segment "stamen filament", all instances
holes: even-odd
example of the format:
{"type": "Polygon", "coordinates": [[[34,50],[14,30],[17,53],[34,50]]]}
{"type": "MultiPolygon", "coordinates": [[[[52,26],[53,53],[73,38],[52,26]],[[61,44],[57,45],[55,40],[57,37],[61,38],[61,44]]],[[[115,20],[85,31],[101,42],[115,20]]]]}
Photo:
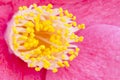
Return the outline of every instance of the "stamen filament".
{"type": "Polygon", "coordinates": [[[29,68],[30,67],[35,68],[35,71],[39,71],[43,68],[47,69],[48,70],[52,70],[55,74],[58,70],[58,68],[62,67],[66,67],[66,68],[70,66],[69,61],[71,61],[75,59],[77,57],[80,50],[78,46],[74,44],[71,43],[74,42],[81,42],[85,39],[84,38],[83,36],[79,36],[75,34],[76,31],[85,29],[85,25],[83,24],[77,24],[76,20],[76,16],[75,16],[67,10],[63,10],[62,8],[56,8],[54,9],[52,4],[48,4],[47,6],[39,6],[36,4],[32,4],[34,5],[30,5],[30,7],[24,6],[19,7],[19,11],[15,14],[9,24],[6,32],[7,36],[7,40],[8,44],[16,56],[17,56],[27,63],[29,68]]]}

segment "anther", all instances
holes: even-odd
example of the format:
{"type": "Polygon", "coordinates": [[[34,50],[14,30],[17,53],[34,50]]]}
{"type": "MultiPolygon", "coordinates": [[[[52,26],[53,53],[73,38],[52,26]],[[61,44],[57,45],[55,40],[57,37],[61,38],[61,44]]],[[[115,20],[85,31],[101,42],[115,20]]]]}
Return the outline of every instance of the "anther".
{"type": "Polygon", "coordinates": [[[16,56],[17,56],[29,65],[27,66],[35,69],[35,71],[39,71],[43,68],[49,70],[50,70],[54,73],[56,73],[60,67],[68,67],[70,66],[69,61],[71,61],[75,59],[78,55],[80,50],[75,44],[70,44],[73,42],[82,42],[84,38],[83,36],[79,36],[75,34],[75,30],[76,31],[80,29],[85,29],[85,25],[83,24],[81,24],[77,25],[76,18],[73,14],[68,12],[68,10],[63,10],[63,8],[59,8],[53,9],[53,5],[51,4],[46,5],[48,6],[42,5],[44,6],[37,6],[37,4],[34,4],[29,7],[25,6],[23,6],[19,7],[19,12],[16,13],[13,18],[9,26],[10,27],[11,27],[7,32],[8,36],[6,37],[9,38],[8,43],[11,43],[9,44],[8,44],[16,56]]]}
{"type": "Polygon", "coordinates": [[[40,68],[39,67],[35,67],[35,71],[40,71],[40,68]]]}
{"type": "Polygon", "coordinates": [[[59,70],[56,68],[55,68],[51,71],[54,73],[55,73],[59,70]]]}

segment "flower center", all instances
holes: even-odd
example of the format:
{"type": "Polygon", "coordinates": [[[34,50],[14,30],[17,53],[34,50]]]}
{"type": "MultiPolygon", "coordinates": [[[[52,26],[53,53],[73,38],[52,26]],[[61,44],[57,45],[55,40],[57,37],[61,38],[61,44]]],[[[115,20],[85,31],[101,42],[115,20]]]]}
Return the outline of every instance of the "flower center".
{"type": "Polygon", "coordinates": [[[84,29],[85,28],[84,24],[81,24],[77,25],[76,21],[75,23],[76,17],[72,15],[74,14],[69,13],[67,10],[63,10],[62,8],[57,8],[53,9],[52,6],[53,8],[52,4],[48,4],[47,6],[37,6],[35,3],[28,8],[25,6],[19,7],[19,11],[15,14],[9,24],[6,32],[6,36],[8,44],[14,53],[14,54],[20,58],[28,64],[28,67],[32,67],[35,68],[36,71],[40,71],[41,68],[45,68],[46,69],[54,71],[52,72],[57,72],[59,67],[69,67],[69,61],[71,61],[76,57],[78,56],[79,49],[76,45],[70,44],[73,42],[82,42],[83,40],[83,36],[77,36],[74,32],[80,29],[84,29]]]}

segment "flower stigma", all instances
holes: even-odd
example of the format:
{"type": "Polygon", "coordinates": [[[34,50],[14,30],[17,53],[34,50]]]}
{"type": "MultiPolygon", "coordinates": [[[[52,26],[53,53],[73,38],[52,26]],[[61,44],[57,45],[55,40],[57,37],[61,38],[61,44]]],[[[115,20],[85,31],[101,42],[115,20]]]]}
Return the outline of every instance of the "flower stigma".
{"type": "Polygon", "coordinates": [[[8,25],[5,36],[7,42],[10,48],[16,56],[23,60],[23,61],[27,63],[28,67],[33,68],[35,68],[36,71],[40,71],[43,67],[44,68],[48,70],[52,70],[52,72],[56,73],[58,70],[58,68],[68,67],[70,66],[69,62],[75,59],[78,55],[80,49],[79,48],[79,47],[71,43],[76,42],[82,42],[84,38],[83,36],[77,36],[74,32],[78,31],[79,30],[85,29],[85,25],[83,24],[77,24],[76,21],[76,16],[75,16],[67,10],[63,10],[63,8],[53,8],[53,5],[51,4],[46,5],[48,6],[37,6],[37,4],[33,4],[28,7],[27,6],[23,6],[19,7],[19,9],[17,13],[16,13],[8,24],[8,25]]]}

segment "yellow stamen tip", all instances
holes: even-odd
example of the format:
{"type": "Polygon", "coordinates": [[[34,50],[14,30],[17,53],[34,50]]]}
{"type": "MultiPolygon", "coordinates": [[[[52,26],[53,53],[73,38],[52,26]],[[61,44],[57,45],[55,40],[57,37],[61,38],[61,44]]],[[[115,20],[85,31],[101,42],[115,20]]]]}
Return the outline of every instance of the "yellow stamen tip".
{"type": "Polygon", "coordinates": [[[78,51],[80,50],[77,46],[76,51],[76,52],[80,52],[78,51]]]}
{"type": "Polygon", "coordinates": [[[60,60],[57,64],[61,67],[64,67],[64,65],[60,60]]]}
{"type": "Polygon", "coordinates": [[[61,8],[59,8],[60,13],[64,12],[63,11],[63,9],[61,8]]]}
{"type": "Polygon", "coordinates": [[[55,68],[51,71],[54,73],[58,72],[58,70],[59,69],[55,68]]]}
{"type": "Polygon", "coordinates": [[[69,61],[65,61],[63,62],[66,67],[69,67],[70,66],[68,62],[69,61]]]}
{"type": "Polygon", "coordinates": [[[73,16],[72,12],[71,14],[70,12],[69,17],[72,18],[73,16]]]}
{"type": "Polygon", "coordinates": [[[24,9],[21,7],[19,7],[20,12],[22,10],[24,9]]]}
{"type": "Polygon", "coordinates": [[[40,68],[39,67],[35,67],[35,71],[40,71],[40,68]]]}
{"type": "Polygon", "coordinates": [[[73,26],[77,26],[77,23],[76,22],[72,22],[73,26]]]}
{"type": "Polygon", "coordinates": [[[67,57],[63,54],[62,57],[63,60],[67,57]]]}
{"type": "Polygon", "coordinates": [[[76,16],[73,16],[72,20],[76,20],[76,16]]]}
{"type": "Polygon", "coordinates": [[[71,55],[69,58],[70,62],[71,61],[75,58],[75,55],[71,55]]]}
{"type": "Polygon", "coordinates": [[[18,34],[18,32],[15,26],[11,27],[13,28],[13,32],[16,34],[18,34]]]}
{"type": "Polygon", "coordinates": [[[78,28],[81,29],[85,29],[85,24],[82,24],[78,25],[78,28]]]}
{"type": "Polygon", "coordinates": [[[27,6],[23,6],[23,9],[26,10],[27,8],[27,6]]]}
{"type": "MultiPolygon", "coordinates": [[[[34,65],[35,64],[31,63],[27,66],[30,67],[34,67],[34,65]]],[[[36,68],[36,70],[37,70],[37,69],[36,68]]]]}
{"type": "Polygon", "coordinates": [[[35,71],[39,71],[43,68],[47,69],[48,70],[52,70],[55,74],[58,70],[58,68],[64,67],[68,67],[70,66],[69,61],[71,61],[75,59],[78,55],[80,49],[75,44],[71,44],[71,42],[82,42],[84,38],[83,36],[79,36],[75,34],[75,30],[76,31],[80,29],[85,29],[85,25],[83,24],[77,25],[76,18],[73,14],[68,12],[68,10],[63,10],[63,8],[57,8],[53,9],[53,5],[51,4],[46,5],[48,6],[37,6],[37,4],[32,4],[34,5],[30,5],[30,7],[24,6],[19,7],[19,12],[16,13],[13,18],[10,27],[12,28],[10,32],[11,32],[9,38],[11,38],[9,42],[10,42],[10,48],[12,48],[13,52],[25,62],[28,64],[28,67],[31,67],[35,69],[35,71]]]}
{"type": "Polygon", "coordinates": [[[35,9],[37,6],[37,4],[34,3],[33,6],[35,9]]]}
{"type": "Polygon", "coordinates": [[[53,8],[53,5],[52,4],[48,4],[48,8],[53,8]]]}
{"type": "Polygon", "coordinates": [[[84,37],[82,36],[81,37],[80,35],[79,40],[81,43],[84,39],[84,37]]]}

